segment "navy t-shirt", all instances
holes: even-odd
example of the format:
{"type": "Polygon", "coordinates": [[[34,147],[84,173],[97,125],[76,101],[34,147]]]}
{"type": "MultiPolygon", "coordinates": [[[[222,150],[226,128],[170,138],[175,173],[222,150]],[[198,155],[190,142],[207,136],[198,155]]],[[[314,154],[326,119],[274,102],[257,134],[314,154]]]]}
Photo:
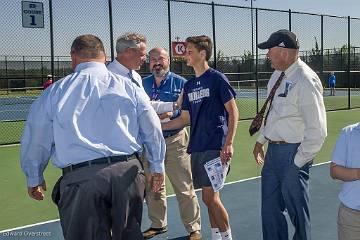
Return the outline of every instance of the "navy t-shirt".
{"type": "Polygon", "coordinates": [[[235,97],[236,95],[227,78],[225,75],[211,68],[210,68],[199,77],[195,77],[186,82],[184,86],[184,98],[182,106],[182,109],[189,111],[191,124],[190,141],[187,149],[188,153],[197,152],[201,152],[209,150],[221,150],[225,142],[228,129],[227,123],[228,117],[224,104],[235,97]]]}

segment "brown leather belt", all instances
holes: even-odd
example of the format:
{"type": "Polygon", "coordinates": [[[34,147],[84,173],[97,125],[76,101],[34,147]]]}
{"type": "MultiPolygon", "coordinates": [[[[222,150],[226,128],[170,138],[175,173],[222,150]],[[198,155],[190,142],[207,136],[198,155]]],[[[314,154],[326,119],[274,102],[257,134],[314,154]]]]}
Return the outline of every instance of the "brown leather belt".
{"type": "Polygon", "coordinates": [[[289,144],[287,142],[283,141],[276,141],[268,140],[270,144],[289,144]]]}
{"type": "Polygon", "coordinates": [[[266,141],[267,139],[269,143],[272,144],[289,144],[285,141],[273,141],[269,139],[266,137],[265,136],[266,141]]]}

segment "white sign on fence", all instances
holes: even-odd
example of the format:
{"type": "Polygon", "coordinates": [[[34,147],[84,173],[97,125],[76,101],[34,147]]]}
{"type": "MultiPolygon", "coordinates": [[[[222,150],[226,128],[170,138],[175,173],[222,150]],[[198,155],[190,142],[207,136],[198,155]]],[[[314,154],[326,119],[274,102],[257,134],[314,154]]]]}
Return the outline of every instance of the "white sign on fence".
{"type": "Polygon", "coordinates": [[[22,26],[25,28],[44,28],[44,18],[43,3],[41,2],[36,2],[22,1],[22,26]]]}

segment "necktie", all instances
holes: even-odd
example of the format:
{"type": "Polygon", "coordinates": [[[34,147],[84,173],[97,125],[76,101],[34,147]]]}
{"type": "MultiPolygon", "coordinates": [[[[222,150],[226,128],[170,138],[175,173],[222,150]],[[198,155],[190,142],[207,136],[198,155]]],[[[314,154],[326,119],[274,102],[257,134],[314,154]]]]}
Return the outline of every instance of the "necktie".
{"type": "Polygon", "coordinates": [[[138,86],[139,88],[140,86],[140,85],[133,77],[132,70],[129,70],[128,75],[132,82],[138,86]]]}
{"type": "Polygon", "coordinates": [[[266,122],[271,106],[275,93],[277,89],[280,85],[283,78],[284,78],[285,74],[283,71],[272,88],[269,95],[266,100],[260,111],[257,113],[250,126],[249,129],[250,136],[254,135],[261,127],[265,111],[268,104],[270,101],[270,105],[265,116],[264,125],[266,125],[266,122]]]}

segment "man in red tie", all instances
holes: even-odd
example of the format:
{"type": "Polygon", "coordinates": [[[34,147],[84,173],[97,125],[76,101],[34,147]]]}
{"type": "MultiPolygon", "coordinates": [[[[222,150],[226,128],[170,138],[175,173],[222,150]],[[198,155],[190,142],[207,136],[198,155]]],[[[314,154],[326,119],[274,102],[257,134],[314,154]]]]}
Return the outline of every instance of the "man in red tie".
{"type": "Polygon", "coordinates": [[[320,149],[327,134],[326,116],[323,98],[323,88],[320,80],[316,73],[298,57],[299,43],[295,34],[287,30],[280,30],[271,34],[268,40],[257,45],[261,49],[268,49],[267,57],[271,60],[271,65],[275,70],[270,79],[267,87],[268,95],[265,105],[257,115],[251,125],[249,131],[251,135],[260,130],[253,152],[257,164],[264,164],[261,175],[262,179],[262,224],[264,240],[289,240],[287,223],[284,214],[287,212],[295,228],[295,232],[292,239],[303,240],[311,239],[310,228],[309,199],[309,169],[316,154],[320,149]],[[264,143],[268,143],[267,152],[264,159],[264,143]],[[266,108],[268,109],[265,115],[266,108]]]}

